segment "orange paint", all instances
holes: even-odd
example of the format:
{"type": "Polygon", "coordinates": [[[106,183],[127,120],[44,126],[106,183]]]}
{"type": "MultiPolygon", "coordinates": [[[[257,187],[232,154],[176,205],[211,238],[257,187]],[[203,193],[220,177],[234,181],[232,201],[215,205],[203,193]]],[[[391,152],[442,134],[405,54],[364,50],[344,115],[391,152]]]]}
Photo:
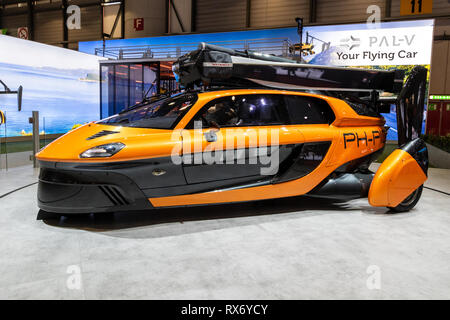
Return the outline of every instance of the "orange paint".
{"type": "Polygon", "coordinates": [[[427,179],[427,177],[415,159],[407,152],[400,149],[397,149],[383,162],[377,171],[372,182],[369,192],[369,203],[373,206],[382,206],[395,207],[408,197],[411,193],[421,186],[427,179]]]}

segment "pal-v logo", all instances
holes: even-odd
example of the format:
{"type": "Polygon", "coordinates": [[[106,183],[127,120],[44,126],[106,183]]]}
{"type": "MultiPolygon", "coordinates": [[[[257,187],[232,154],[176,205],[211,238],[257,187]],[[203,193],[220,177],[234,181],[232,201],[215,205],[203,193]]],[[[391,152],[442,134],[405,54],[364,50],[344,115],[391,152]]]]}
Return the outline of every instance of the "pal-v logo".
{"type": "MultiPolygon", "coordinates": [[[[410,35],[404,34],[403,35],[377,36],[368,36],[368,43],[369,47],[373,48],[392,47],[396,47],[404,45],[409,46],[413,44],[415,38],[415,34],[410,35]]],[[[360,47],[361,43],[361,38],[352,35],[349,37],[347,37],[340,40],[341,46],[348,48],[350,51],[354,48],[360,47]]]]}
{"type": "Polygon", "coordinates": [[[379,37],[375,36],[370,36],[369,39],[369,46],[372,47],[397,47],[403,45],[411,46],[414,40],[415,36],[415,34],[409,35],[405,34],[403,35],[399,35],[383,36],[379,37]]]}
{"type": "Polygon", "coordinates": [[[360,38],[355,37],[351,36],[349,38],[345,38],[340,40],[341,44],[341,46],[349,48],[349,50],[353,50],[352,49],[360,46],[360,42],[361,42],[360,38]]]}

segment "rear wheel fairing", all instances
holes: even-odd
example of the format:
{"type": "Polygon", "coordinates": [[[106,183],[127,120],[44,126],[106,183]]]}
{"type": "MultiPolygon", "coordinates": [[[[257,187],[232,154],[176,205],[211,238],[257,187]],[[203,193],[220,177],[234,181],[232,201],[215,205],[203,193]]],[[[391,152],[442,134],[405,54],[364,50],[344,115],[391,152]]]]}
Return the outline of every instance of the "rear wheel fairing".
{"type": "Polygon", "coordinates": [[[369,191],[369,203],[374,206],[379,206],[396,207],[418,188],[427,180],[428,158],[426,146],[424,142],[419,138],[404,145],[390,154],[380,166],[375,175],[369,191]]]}

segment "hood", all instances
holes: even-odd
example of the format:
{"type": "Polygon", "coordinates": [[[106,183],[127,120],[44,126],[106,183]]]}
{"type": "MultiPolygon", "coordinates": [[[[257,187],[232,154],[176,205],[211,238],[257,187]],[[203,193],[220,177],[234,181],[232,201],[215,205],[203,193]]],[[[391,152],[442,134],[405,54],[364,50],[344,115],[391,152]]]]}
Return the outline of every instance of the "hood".
{"type": "Polygon", "coordinates": [[[158,129],[152,129],[136,128],[89,123],[67,133],[54,141],[41,150],[36,156],[38,160],[45,161],[78,162],[100,162],[121,161],[136,160],[168,156],[181,144],[181,136],[179,131],[158,129]],[[89,149],[98,146],[110,143],[116,143],[118,142],[122,143],[126,146],[114,155],[108,158],[80,158],[80,154],[89,149]]]}

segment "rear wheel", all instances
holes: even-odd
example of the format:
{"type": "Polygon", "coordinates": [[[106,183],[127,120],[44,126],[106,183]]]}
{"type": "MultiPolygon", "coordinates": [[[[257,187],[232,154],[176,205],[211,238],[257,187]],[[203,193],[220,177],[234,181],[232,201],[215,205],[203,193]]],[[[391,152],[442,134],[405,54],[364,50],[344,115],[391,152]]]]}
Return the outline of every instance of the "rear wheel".
{"type": "Polygon", "coordinates": [[[396,212],[405,212],[410,210],[416,205],[420,198],[422,193],[423,188],[422,184],[420,187],[413,192],[403,201],[397,206],[395,207],[388,207],[391,211],[396,212]]]}

